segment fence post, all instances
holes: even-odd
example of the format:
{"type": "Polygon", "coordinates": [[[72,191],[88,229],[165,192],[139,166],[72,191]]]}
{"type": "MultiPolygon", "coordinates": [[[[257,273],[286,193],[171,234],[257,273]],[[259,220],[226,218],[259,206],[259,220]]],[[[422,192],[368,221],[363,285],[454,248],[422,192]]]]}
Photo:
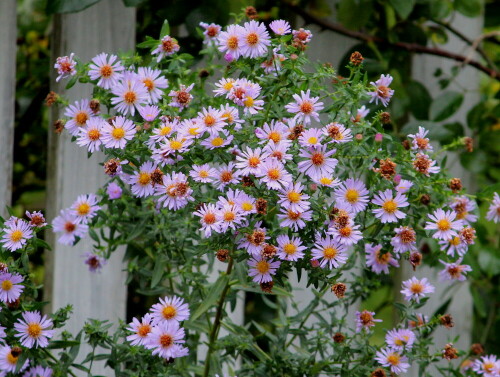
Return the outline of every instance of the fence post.
{"type": "Polygon", "coordinates": [[[17,33],[16,10],[16,0],[1,0],[0,5],[0,113],[0,206],[0,216],[7,216],[6,206],[10,205],[12,189],[12,176],[13,154],[15,100],[16,64],[16,39],[17,33]]]}
{"type": "MultiPolygon", "coordinates": [[[[88,271],[81,255],[92,250],[92,242],[87,238],[81,241],[74,248],[56,244],[54,235],[50,234],[48,240],[54,250],[47,253],[45,301],[50,301],[52,312],[68,304],[73,304],[74,312],[66,328],[74,334],[78,332],[88,318],[105,319],[117,323],[118,319],[125,319],[127,288],[125,284],[126,275],[122,259],[124,250],[117,250],[100,273],[94,274],[88,271]]],[[[101,52],[115,52],[132,50],[135,45],[135,9],[124,7],[122,0],[103,0],[95,5],[79,13],[58,15],[54,16],[52,44],[52,63],[59,56],[69,55],[72,51],[85,63],[101,52]]],[[[97,164],[103,161],[104,155],[98,152],[88,159],[86,149],[78,146],[70,141],[71,137],[66,131],[59,135],[49,132],[49,152],[47,188],[47,217],[51,222],[61,209],[70,206],[79,194],[93,193],[107,181],[102,167],[97,164]]],[[[52,67],[52,90],[65,95],[71,102],[89,97],[91,93],[91,85],[76,85],[68,91],[63,90],[68,80],[61,80],[60,84],[55,83],[55,71],[52,67]]],[[[52,109],[51,122],[62,116],[63,110],[52,109]]],[[[106,374],[102,366],[93,367],[93,374],[106,374]]],[[[80,350],[80,357],[84,357],[90,348],[80,350]]]]}

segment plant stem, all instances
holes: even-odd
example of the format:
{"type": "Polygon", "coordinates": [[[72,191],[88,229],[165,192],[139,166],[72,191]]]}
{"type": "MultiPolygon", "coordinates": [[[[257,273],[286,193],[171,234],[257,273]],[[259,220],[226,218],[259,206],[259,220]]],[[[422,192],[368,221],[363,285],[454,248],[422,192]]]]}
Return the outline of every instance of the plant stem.
{"type": "MultiPolygon", "coordinates": [[[[216,313],[213,326],[209,337],[209,341],[207,353],[205,361],[205,366],[204,370],[203,377],[208,377],[210,369],[210,365],[211,355],[214,348],[214,344],[217,339],[219,328],[220,330],[221,319],[223,314],[223,310],[226,296],[230,286],[229,285],[230,280],[229,278],[221,294],[216,313]]],[[[227,277],[231,274],[233,265],[233,259],[230,255],[226,273],[227,277]]]]}

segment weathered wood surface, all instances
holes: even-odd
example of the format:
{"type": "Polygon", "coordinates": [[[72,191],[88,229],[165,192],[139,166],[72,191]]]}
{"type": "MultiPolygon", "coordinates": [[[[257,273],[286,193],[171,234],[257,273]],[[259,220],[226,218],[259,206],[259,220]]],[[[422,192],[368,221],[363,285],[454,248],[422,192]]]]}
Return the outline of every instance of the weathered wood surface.
{"type": "MultiPolygon", "coordinates": [[[[66,328],[75,334],[88,318],[107,319],[117,323],[118,319],[125,319],[127,289],[124,283],[126,276],[122,259],[124,250],[116,252],[100,273],[96,274],[89,272],[82,256],[85,252],[92,251],[92,242],[88,237],[72,248],[55,243],[56,237],[50,234],[50,243],[54,250],[47,253],[47,271],[45,300],[51,301],[51,310],[55,310],[68,304],[73,304],[74,312],[66,328]]],[[[101,52],[115,53],[134,49],[135,43],[135,8],[125,8],[121,0],[102,0],[97,4],[79,13],[54,16],[52,47],[52,62],[59,56],[64,56],[74,52],[83,62],[88,61],[101,52]]],[[[107,177],[98,163],[104,160],[104,155],[97,153],[87,160],[87,150],[70,142],[71,136],[65,132],[60,135],[49,132],[49,154],[47,196],[47,214],[50,221],[63,209],[71,205],[78,195],[92,193],[105,183],[107,177]]],[[[91,85],[78,84],[69,90],[63,91],[68,79],[63,79],[59,84],[55,83],[56,73],[53,69],[52,89],[67,96],[71,102],[89,97],[91,93],[91,85]]],[[[51,118],[53,122],[63,115],[63,109],[59,112],[54,108],[51,118]]],[[[92,373],[111,375],[106,371],[98,366],[92,373]]]]}
{"type": "Polygon", "coordinates": [[[17,34],[16,15],[16,0],[1,0],[0,5],[0,108],[0,216],[7,216],[6,205],[10,205],[11,201],[12,185],[12,176],[13,154],[15,100],[16,60],[16,38],[17,34]]]}

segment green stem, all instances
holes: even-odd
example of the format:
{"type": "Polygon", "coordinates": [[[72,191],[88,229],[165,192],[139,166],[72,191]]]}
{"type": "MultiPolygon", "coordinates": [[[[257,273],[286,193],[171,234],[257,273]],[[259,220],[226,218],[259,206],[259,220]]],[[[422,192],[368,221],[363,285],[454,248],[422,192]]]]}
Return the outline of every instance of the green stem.
{"type": "MultiPolygon", "coordinates": [[[[208,377],[210,369],[211,356],[214,348],[214,344],[217,339],[219,329],[220,329],[221,320],[223,313],[225,298],[230,287],[229,283],[230,279],[229,278],[222,292],[218,305],[214,322],[209,338],[209,341],[207,353],[205,361],[205,366],[204,370],[203,377],[208,377]]],[[[229,262],[227,267],[226,274],[228,276],[231,274],[233,265],[233,259],[230,255],[229,262]]]]}
{"type": "MultiPolygon", "coordinates": [[[[52,360],[56,363],[59,364],[60,362],[60,360],[56,359],[48,350],[44,349],[43,348],[44,353],[52,360]]],[[[69,369],[68,368],[67,373],[74,377],[78,377],[69,369]]]]}

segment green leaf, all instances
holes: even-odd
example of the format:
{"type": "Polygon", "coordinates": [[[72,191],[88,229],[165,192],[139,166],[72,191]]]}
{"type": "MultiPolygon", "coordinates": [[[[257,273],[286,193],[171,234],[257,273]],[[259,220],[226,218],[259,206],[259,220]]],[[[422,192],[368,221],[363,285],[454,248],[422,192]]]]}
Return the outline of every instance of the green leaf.
{"type": "Polygon", "coordinates": [[[220,276],[218,280],[213,284],[206,298],[202,302],[199,307],[195,310],[190,320],[190,321],[194,321],[203,314],[218,301],[223,290],[227,284],[229,280],[228,276],[224,274],[220,276]]]}
{"type": "Polygon", "coordinates": [[[393,6],[397,14],[404,20],[407,18],[413,9],[415,5],[415,0],[390,0],[391,5],[393,6]]]}
{"type": "Polygon", "coordinates": [[[467,114],[467,124],[469,128],[474,129],[480,129],[482,124],[485,124],[482,120],[486,110],[485,104],[482,102],[480,102],[471,109],[467,114]]]}
{"type": "Polygon", "coordinates": [[[419,120],[429,120],[429,109],[432,102],[432,98],[424,85],[416,81],[411,81],[408,85],[408,92],[411,93],[410,100],[410,109],[415,118],[419,120]]]}
{"type": "Polygon", "coordinates": [[[372,14],[373,10],[372,2],[367,0],[341,0],[338,7],[337,18],[346,28],[350,29],[357,30],[365,26],[369,20],[372,14]]]}
{"type": "Polygon", "coordinates": [[[160,40],[165,36],[170,34],[170,28],[169,23],[167,19],[165,19],[163,23],[163,25],[160,32],[160,40]]]}
{"type": "Polygon", "coordinates": [[[65,88],[67,90],[74,86],[76,83],[78,78],[76,75],[72,77],[67,84],[65,88]]]}
{"type": "Polygon", "coordinates": [[[486,318],[487,314],[487,310],[485,302],[485,297],[481,295],[481,293],[479,289],[476,285],[471,285],[471,293],[473,298],[474,306],[476,309],[481,318],[486,318]]]}
{"type": "Polygon", "coordinates": [[[442,0],[436,1],[432,0],[431,2],[430,0],[430,11],[432,19],[439,20],[443,19],[449,16],[453,9],[453,7],[450,1],[448,0],[442,0]]]}
{"type": "Polygon", "coordinates": [[[155,264],[152,275],[151,282],[151,288],[155,288],[161,280],[163,276],[165,264],[164,258],[158,257],[155,262],[155,264]]]}
{"type": "Polygon", "coordinates": [[[137,48],[151,48],[155,47],[160,43],[158,40],[150,39],[148,40],[147,40],[138,44],[137,43],[137,48]]]}
{"type": "Polygon", "coordinates": [[[457,11],[468,17],[476,17],[480,15],[481,13],[482,8],[482,4],[481,0],[455,0],[454,6],[457,11]]]}
{"type": "Polygon", "coordinates": [[[446,119],[455,113],[460,107],[463,101],[463,95],[458,92],[449,91],[443,93],[433,101],[430,107],[430,116],[431,120],[438,122],[446,119]]]}
{"type": "Polygon", "coordinates": [[[101,0],[48,0],[46,7],[46,11],[48,14],[65,13],[71,13],[80,11],[85,9],[99,2],[101,0]]]}

